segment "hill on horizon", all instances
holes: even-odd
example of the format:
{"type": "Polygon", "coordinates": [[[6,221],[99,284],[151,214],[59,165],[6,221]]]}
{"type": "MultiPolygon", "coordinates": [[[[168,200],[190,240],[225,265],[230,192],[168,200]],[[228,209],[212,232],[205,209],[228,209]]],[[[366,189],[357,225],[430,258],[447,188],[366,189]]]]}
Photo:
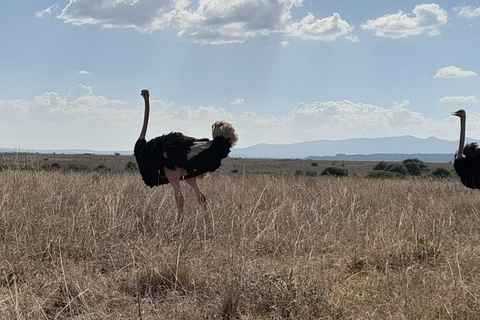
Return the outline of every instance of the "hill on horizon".
{"type": "MultiPolygon", "coordinates": [[[[380,160],[401,161],[406,155],[424,159],[429,158],[428,162],[448,162],[453,160],[453,157],[458,147],[458,141],[451,141],[434,137],[423,139],[410,136],[400,136],[398,137],[370,138],[357,138],[341,140],[320,140],[289,144],[273,145],[275,144],[259,144],[245,148],[233,148],[230,155],[232,157],[261,158],[304,158],[322,160],[320,159],[328,160],[332,159],[345,160],[355,160],[376,161],[380,160]]],[[[473,140],[467,139],[467,143],[473,140]]]]}

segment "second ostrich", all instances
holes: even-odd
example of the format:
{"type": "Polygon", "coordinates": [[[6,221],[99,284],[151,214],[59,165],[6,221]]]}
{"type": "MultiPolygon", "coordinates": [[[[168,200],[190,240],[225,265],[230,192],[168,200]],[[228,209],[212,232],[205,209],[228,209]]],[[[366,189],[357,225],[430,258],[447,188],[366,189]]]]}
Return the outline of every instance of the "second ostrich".
{"type": "Polygon", "coordinates": [[[145,102],[144,120],[142,130],[134,148],[134,152],[142,178],[147,186],[152,187],[170,183],[174,190],[176,203],[179,215],[183,214],[184,199],[180,189],[180,180],[185,180],[193,189],[199,203],[206,209],[206,198],[197,185],[196,179],[209,172],[213,172],[220,167],[222,159],[227,157],[230,152],[230,148],[236,144],[238,138],[233,127],[228,123],[221,121],[215,122],[212,126],[212,132],[213,140],[189,137],[178,132],[174,132],[157,137],[147,142],[145,138],[148,124],[150,107],[148,90],[142,90],[141,94],[145,102]]]}
{"type": "Polygon", "coordinates": [[[466,120],[466,111],[462,109],[451,114],[460,117],[460,131],[459,148],[455,156],[454,165],[455,170],[460,177],[462,182],[466,187],[474,189],[480,189],[480,151],[476,143],[470,143],[465,146],[466,120]]]}

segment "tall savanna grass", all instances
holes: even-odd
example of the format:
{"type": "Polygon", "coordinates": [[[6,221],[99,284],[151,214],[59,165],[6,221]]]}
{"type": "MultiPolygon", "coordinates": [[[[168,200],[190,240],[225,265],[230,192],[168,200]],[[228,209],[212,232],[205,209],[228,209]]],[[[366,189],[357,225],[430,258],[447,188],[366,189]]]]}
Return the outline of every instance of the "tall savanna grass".
{"type": "Polygon", "coordinates": [[[143,184],[139,175],[130,173],[106,174],[7,169],[0,172],[0,319],[334,319],[480,319],[480,193],[465,188],[456,180],[405,179],[383,180],[350,177],[337,178],[216,172],[198,183],[207,196],[208,210],[203,212],[186,184],[182,186],[186,204],[183,220],[178,220],[171,186],[150,189],[143,184]]]}

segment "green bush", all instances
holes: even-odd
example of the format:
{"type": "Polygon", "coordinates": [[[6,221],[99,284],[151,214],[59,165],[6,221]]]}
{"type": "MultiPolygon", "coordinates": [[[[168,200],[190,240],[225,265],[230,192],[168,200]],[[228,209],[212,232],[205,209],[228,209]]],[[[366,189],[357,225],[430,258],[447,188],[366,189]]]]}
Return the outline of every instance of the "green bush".
{"type": "Polygon", "coordinates": [[[385,170],[388,164],[386,162],[382,161],[378,163],[374,166],[373,170],[385,170]]]}
{"type": "Polygon", "coordinates": [[[393,164],[388,164],[386,168],[385,167],[385,171],[389,171],[392,172],[397,173],[403,176],[406,176],[408,172],[407,173],[407,169],[403,165],[394,163],[395,164],[391,163],[393,164]]]}
{"type": "Polygon", "coordinates": [[[402,163],[406,168],[410,175],[417,176],[423,175],[421,174],[423,173],[428,173],[430,170],[424,162],[416,158],[411,158],[409,159],[404,159],[402,163]]]}
{"type": "Polygon", "coordinates": [[[403,176],[409,175],[416,176],[420,176],[425,173],[428,173],[430,169],[428,167],[424,162],[416,158],[411,158],[403,160],[401,164],[397,163],[388,163],[384,161],[379,162],[374,166],[373,170],[382,171],[393,172],[403,176]]]}
{"type": "Polygon", "coordinates": [[[111,169],[102,164],[98,166],[94,169],[94,171],[103,172],[107,172],[111,171],[111,169]]]}
{"type": "Polygon", "coordinates": [[[131,172],[132,171],[137,171],[139,170],[138,167],[137,163],[130,161],[125,165],[125,171],[131,172]]]}
{"type": "Polygon", "coordinates": [[[322,176],[326,175],[330,176],[334,176],[341,177],[348,176],[348,169],[330,166],[330,167],[325,168],[325,169],[321,174],[322,176]]]}
{"type": "Polygon", "coordinates": [[[304,174],[302,170],[296,170],[294,175],[297,176],[302,176],[304,174]]]}
{"type": "Polygon", "coordinates": [[[415,176],[419,176],[423,173],[422,172],[419,165],[417,163],[413,162],[405,162],[404,165],[410,175],[415,176]]]}
{"type": "Polygon", "coordinates": [[[425,163],[417,158],[410,158],[403,160],[402,164],[403,163],[404,164],[408,162],[412,162],[418,164],[421,169],[424,170],[428,170],[428,168],[425,163]]]}
{"type": "Polygon", "coordinates": [[[451,172],[445,168],[439,167],[432,171],[431,175],[436,177],[443,178],[449,177],[451,176],[451,172]]]}

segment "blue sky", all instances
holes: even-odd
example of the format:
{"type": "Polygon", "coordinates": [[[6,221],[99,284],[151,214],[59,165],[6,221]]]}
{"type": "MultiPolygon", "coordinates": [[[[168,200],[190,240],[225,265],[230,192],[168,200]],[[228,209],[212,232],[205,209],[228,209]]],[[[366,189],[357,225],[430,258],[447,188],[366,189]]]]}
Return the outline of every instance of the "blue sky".
{"type": "Polygon", "coordinates": [[[95,150],[131,150],[141,130],[143,111],[142,88],[150,89],[152,110],[147,139],[176,130],[195,137],[211,137],[211,123],[221,119],[231,122],[239,134],[239,148],[262,143],[281,144],[317,140],[410,135],[421,138],[436,137],[451,140],[458,140],[459,122],[449,114],[460,108],[467,109],[467,137],[480,140],[480,58],[480,7],[477,1],[437,1],[433,2],[378,0],[354,1],[324,0],[109,0],[31,1],[3,0],[0,12],[0,42],[2,50],[0,61],[0,147],[28,149],[56,149],[85,148],[95,150]]]}

